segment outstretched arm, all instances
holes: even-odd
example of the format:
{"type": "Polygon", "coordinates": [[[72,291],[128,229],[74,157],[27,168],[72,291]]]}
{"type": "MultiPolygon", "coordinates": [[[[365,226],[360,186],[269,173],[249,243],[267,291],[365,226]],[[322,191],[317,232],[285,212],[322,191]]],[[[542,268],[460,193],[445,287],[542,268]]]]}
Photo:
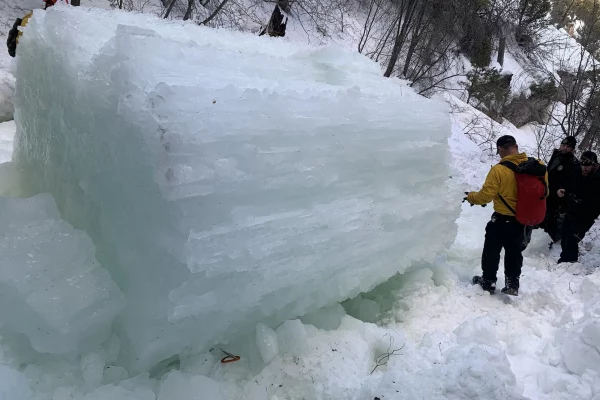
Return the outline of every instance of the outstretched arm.
{"type": "Polygon", "coordinates": [[[498,195],[500,187],[500,179],[497,170],[497,166],[494,166],[489,172],[487,176],[484,184],[481,190],[477,192],[470,192],[467,197],[467,199],[471,204],[478,205],[483,205],[488,203],[494,200],[494,198],[498,195]]]}

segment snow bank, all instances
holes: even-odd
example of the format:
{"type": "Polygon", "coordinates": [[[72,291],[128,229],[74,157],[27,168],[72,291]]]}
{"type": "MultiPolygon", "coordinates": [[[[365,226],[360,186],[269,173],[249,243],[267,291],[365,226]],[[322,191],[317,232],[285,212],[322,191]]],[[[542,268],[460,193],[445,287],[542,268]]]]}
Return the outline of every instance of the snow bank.
{"type": "Polygon", "coordinates": [[[426,334],[414,355],[408,350],[398,357],[390,357],[387,370],[384,374],[371,380],[363,389],[364,394],[359,398],[364,399],[376,397],[384,398],[431,399],[469,399],[473,398],[498,399],[524,399],[516,391],[516,380],[507,357],[495,335],[493,319],[485,316],[465,321],[457,327],[451,337],[446,337],[439,332],[426,334]]]}
{"type": "Polygon", "coordinates": [[[15,78],[9,73],[4,70],[0,70],[0,122],[8,121],[13,119],[14,109],[13,101],[15,85],[15,78]]]}
{"type": "Polygon", "coordinates": [[[0,164],[10,161],[12,156],[13,148],[13,140],[16,129],[15,121],[9,121],[7,122],[0,122],[0,164]]]}
{"type": "MultiPolygon", "coordinates": [[[[567,331],[563,337],[561,351],[566,365],[569,371],[578,375],[582,375],[588,370],[594,371],[600,374],[600,295],[597,295],[586,304],[585,315],[567,331]]],[[[596,295],[598,292],[598,287],[596,287],[596,295]]]]}
{"type": "Polygon", "coordinates": [[[100,267],[94,257],[94,248],[88,236],[81,231],[77,231],[60,219],[56,206],[51,196],[45,194],[26,199],[0,198],[0,294],[3,300],[0,304],[0,325],[3,331],[26,334],[34,350],[45,353],[67,353],[81,351],[86,348],[98,345],[108,338],[111,323],[123,304],[121,292],[104,269],[100,267]]]}
{"type": "Polygon", "coordinates": [[[144,15],[58,6],[46,12],[35,12],[20,43],[17,69],[15,162],[24,175],[21,183],[29,193],[52,192],[64,218],[90,234],[97,248],[97,256],[129,300],[116,325],[129,355],[124,362],[135,370],[144,369],[193,343],[206,347],[242,331],[255,332],[256,322],[274,323],[308,313],[370,289],[416,261],[430,260],[453,241],[460,197],[451,184],[447,138],[451,129],[445,106],[418,96],[398,81],[381,78],[378,65],[362,56],[330,47],[315,48],[292,45],[283,41],[165,21],[144,15]]]}

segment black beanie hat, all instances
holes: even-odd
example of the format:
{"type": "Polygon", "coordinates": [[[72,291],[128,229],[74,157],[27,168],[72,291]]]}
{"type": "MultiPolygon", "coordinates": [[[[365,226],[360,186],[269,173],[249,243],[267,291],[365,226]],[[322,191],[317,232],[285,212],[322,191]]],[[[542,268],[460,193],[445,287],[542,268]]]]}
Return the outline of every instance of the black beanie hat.
{"type": "Polygon", "coordinates": [[[584,152],[583,152],[580,158],[581,160],[581,164],[584,165],[589,165],[592,163],[598,163],[597,154],[592,151],[586,151],[584,152]]]}
{"type": "Polygon", "coordinates": [[[566,138],[562,140],[561,144],[567,145],[568,146],[572,148],[575,148],[577,143],[576,138],[573,136],[567,136],[566,138]]]}
{"type": "Polygon", "coordinates": [[[503,136],[502,136],[497,140],[496,145],[499,147],[503,147],[507,146],[516,145],[516,140],[513,136],[509,135],[505,135],[503,136]]]}

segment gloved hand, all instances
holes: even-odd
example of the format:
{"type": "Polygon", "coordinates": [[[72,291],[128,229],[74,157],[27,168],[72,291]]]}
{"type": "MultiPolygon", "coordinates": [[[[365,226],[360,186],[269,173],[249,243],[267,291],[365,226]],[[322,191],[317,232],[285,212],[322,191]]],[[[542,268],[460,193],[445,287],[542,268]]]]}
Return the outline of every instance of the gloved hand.
{"type": "MultiPolygon", "coordinates": [[[[474,206],[474,204],[470,203],[469,200],[468,201],[468,196],[470,192],[464,192],[466,196],[466,197],[463,198],[462,202],[464,203],[465,201],[469,202],[469,204],[472,206],[474,206]]],[[[488,204],[484,204],[480,206],[485,207],[488,206],[486,205],[488,204]]]]}
{"type": "MultiPolygon", "coordinates": [[[[468,203],[468,196],[469,192],[464,192],[466,196],[466,197],[463,198],[462,202],[464,203],[466,200],[468,203]]],[[[472,207],[472,204],[471,205],[472,207]]]]}

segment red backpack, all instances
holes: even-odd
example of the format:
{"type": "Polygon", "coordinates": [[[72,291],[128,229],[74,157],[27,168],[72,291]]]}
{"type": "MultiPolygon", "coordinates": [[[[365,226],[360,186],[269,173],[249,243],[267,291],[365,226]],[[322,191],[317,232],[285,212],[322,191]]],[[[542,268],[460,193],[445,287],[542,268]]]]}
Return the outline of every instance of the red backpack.
{"type": "Polygon", "coordinates": [[[512,170],[515,174],[517,185],[517,202],[516,211],[499,195],[500,199],[509,210],[515,215],[518,222],[526,226],[535,226],[539,224],[544,220],[546,212],[546,198],[548,195],[548,189],[545,178],[547,167],[534,158],[529,157],[528,160],[518,165],[518,166],[509,161],[500,162],[500,164],[512,170]]]}

